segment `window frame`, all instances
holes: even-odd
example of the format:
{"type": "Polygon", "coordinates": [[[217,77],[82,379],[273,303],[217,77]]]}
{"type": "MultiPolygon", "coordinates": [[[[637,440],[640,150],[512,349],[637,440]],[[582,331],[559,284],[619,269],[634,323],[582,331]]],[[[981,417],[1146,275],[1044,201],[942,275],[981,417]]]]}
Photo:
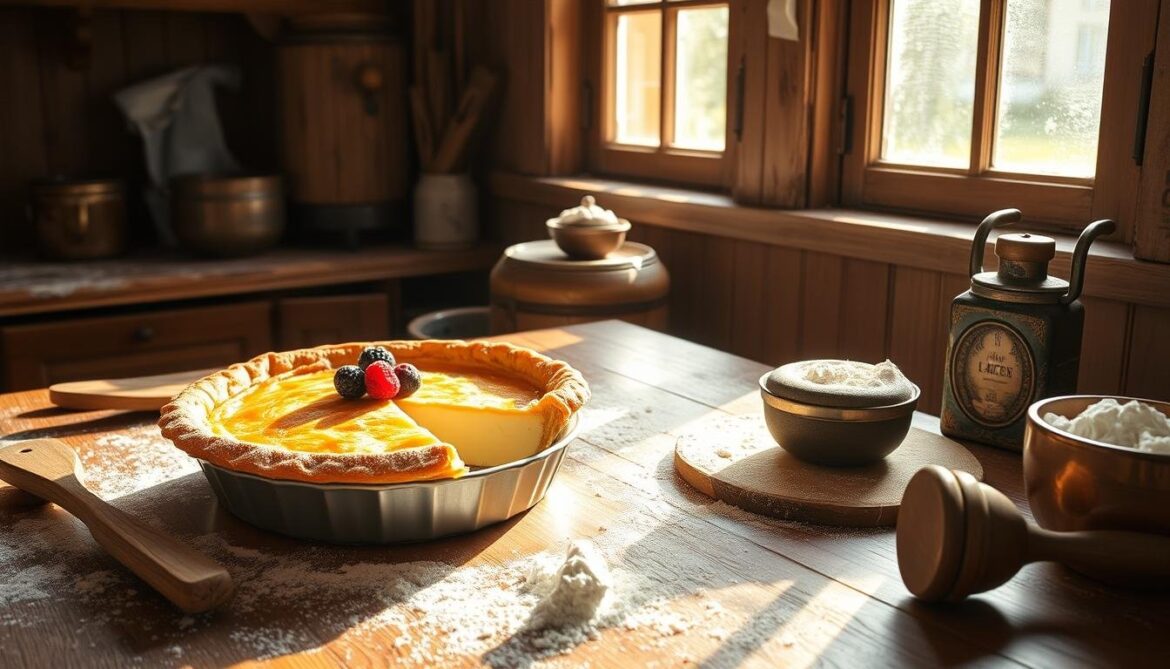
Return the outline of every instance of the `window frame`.
{"type": "Polygon", "coordinates": [[[1115,0],[1111,3],[1106,49],[1105,75],[1095,176],[1087,178],[1023,174],[990,167],[995,130],[1001,44],[1007,0],[981,0],[972,130],[972,156],[967,169],[903,165],[880,160],[890,8],[893,0],[851,3],[846,91],[854,118],[849,150],[842,163],[841,201],[844,205],[975,219],[996,208],[1020,207],[1027,221],[1065,230],[1079,230],[1095,218],[1116,218],[1122,230],[1113,237],[1128,240],[1132,233],[1132,212],[1136,199],[1140,170],[1133,162],[1131,154],[1139,109],[1140,65],[1152,46],[1157,13],[1157,1],[1138,2],[1115,0]],[[1144,25],[1149,32],[1148,40],[1136,38],[1144,25]]]}
{"type": "Polygon", "coordinates": [[[743,0],[659,0],[638,4],[610,7],[606,0],[589,1],[584,27],[586,31],[587,61],[586,78],[591,90],[592,103],[587,144],[587,164],[593,173],[705,187],[730,187],[737,140],[734,131],[735,101],[733,97],[735,83],[734,48],[738,33],[736,3],[743,0]],[[678,10],[713,5],[728,6],[727,95],[724,149],[720,152],[675,148],[667,145],[673,130],[675,31],[678,10]],[[656,147],[617,144],[609,139],[613,134],[615,120],[611,114],[613,98],[613,64],[617,15],[655,10],[662,12],[662,42],[661,67],[660,144],[656,147]]]}

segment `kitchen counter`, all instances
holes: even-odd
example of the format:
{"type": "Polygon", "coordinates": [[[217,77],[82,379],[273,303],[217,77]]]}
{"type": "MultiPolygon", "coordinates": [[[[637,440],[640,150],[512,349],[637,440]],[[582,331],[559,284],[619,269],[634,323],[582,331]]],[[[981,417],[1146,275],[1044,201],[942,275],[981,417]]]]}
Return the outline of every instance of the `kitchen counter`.
{"type": "MultiPolygon", "coordinates": [[[[399,662],[528,666],[541,659],[554,666],[810,666],[935,666],[962,663],[1038,667],[1080,665],[1142,666],[1164,662],[1170,596],[1106,588],[1052,564],[1028,566],[1009,584],[960,605],[934,607],[919,604],[906,593],[897,570],[893,531],[834,528],[770,520],[710,501],[679,480],[672,466],[677,435],[709,430],[713,444],[720,438],[713,426],[731,416],[758,416],[760,364],[624,323],[611,321],[501,337],[569,361],[586,375],[595,396],[582,415],[583,426],[545,500],[523,515],[472,535],[401,547],[339,547],[299,542],[254,529],[220,509],[197,466],[158,435],[153,414],[67,411],[52,408],[43,389],[0,396],[0,432],[7,440],[55,435],[79,450],[89,486],[113,504],[205,552],[228,567],[238,585],[235,599],[219,612],[186,617],[100,551],[80,524],[55,507],[16,508],[11,488],[0,491],[0,665],[219,666],[250,660],[279,660],[294,666],[377,666],[399,662]],[[567,539],[591,538],[615,572],[613,611],[596,630],[556,635],[524,633],[524,576],[546,554],[562,554],[567,539]]],[[[1007,452],[973,446],[989,483],[1003,491],[1024,511],[1020,457],[1007,452]]],[[[917,426],[937,430],[937,420],[919,414],[917,426]]]]}
{"type": "Polygon", "coordinates": [[[282,248],[254,257],[216,260],[202,260],[179,256],[156,256],[67,263],[22,261],[0,263],[0,317],[57,312],[117,305],[135,304],[402,278],[491,268],[503,250],[495,244],[486,243],[464,251],[427,251],[405,246],[374,246],[355,251],[282,248]]]}

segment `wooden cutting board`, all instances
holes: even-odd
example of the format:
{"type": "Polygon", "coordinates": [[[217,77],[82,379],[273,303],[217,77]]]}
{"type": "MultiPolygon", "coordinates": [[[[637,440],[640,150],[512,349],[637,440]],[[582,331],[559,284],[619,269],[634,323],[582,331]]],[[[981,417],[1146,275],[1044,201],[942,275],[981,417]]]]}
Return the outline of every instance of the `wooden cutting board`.
{"type": "Polygon", "coordinates": [[[902,496],[910,477],[922,467],[931,464],[967,471],[982,481],[983,471],[978,460],[962,445],[939,435],[913,428],[901,446],[881,462],[858,468],[831,468],[803,462],[779,448],[768,432],[761,416],[718,419],[715,423],[705,424],[678,438],[675,449],[674,466],[682,478],[705,495],[746,510],[780,519],[850,527],[894,526],[902,496]]]}
{"type": "Polygon", "coordinates": [[[50,401],[59,407],[86,410],[157,411],[189,384],[215,371],[215,368],[158,375],[117,379],[106,379],[60,383],[49,386],[50,401]]]}

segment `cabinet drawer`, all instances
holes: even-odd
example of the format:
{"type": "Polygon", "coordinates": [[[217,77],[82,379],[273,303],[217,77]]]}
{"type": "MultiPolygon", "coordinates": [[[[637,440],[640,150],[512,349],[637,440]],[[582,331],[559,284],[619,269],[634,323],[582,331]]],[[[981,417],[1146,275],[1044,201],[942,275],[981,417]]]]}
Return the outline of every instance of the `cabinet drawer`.
{"type": "Polygon", "coordinates": [[[365,294],[281,299],[277,301],[279,342],[281,349],[285,350],[326,344],[387,339],[390,334],[389,300],[385,294],[365,294]]]}
{"type": "Polygon", "coordinates": [[[36,388],[63,381],[148,375],[226,365],[271,350],[271,305],[267,302],[248,303],[68,320],[0,328],[5,384],[8,390],[36,388]]]}

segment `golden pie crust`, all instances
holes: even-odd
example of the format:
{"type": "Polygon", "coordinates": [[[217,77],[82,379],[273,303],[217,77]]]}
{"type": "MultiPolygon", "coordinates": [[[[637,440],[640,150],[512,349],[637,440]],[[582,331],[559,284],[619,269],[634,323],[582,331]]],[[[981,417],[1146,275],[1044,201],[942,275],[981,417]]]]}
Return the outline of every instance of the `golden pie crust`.
{"type": "Polygon", "coordinates": [[[163,435],[188,454],[224,468],[270,478],[319,483],[382,484],[456,477],[467,471],[453,446],[442,443],[370,453],[300,451],[278,446],[250,443],[215,433],[211,417],[219,405],[256,385],[278,376],[304,374],[355,363],[364,347],[378,344],[390,350],[399,362],[408,362],[423,370],[456,368],[513,378],[544,392],[531,408],[543,414],[546,446],[563,430],[570,418],[589,399],[590,391],[581,374],[564,362],[554,360],[529,349],[504,343],[427,340],[353,343],[265,354],[210,375],[193,383],[162,408],[158,423],[163,435]]]}

